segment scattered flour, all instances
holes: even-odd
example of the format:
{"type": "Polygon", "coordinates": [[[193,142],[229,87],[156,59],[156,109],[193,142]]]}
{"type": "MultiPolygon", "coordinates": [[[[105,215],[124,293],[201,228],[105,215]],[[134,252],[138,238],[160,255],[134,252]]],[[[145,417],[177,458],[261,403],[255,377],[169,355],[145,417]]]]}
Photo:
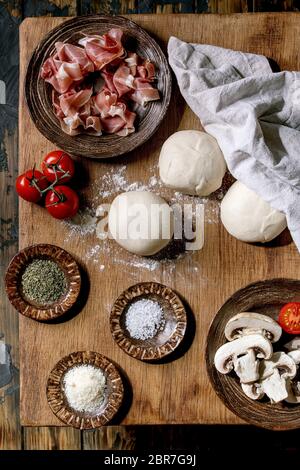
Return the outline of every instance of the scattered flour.
{"type": "Polygon", "coordinates": [[[190,273],[200,273],[200,265],[194,260],[193,251],[180,252],[171,256],[167,253],[165,259],[147,258],[127,254],[124,250],[111,240],[107,239],[103,240],[99,234],[101,230],[97,230],[97,226],[103,215],[102,205],[110,203],[120,192],[135,191],[152,191],[166,198],[172,204],[205,204],[205,223],[211,224],[218,223],[220,203],[223,197],[223,192],[222,188],[215,193],[208,197],[194,197],[171,191],[163,186],[156,174],[157,170],[156,166],[149,168],[150,176],[146,183],[138,181],[129,181],[126,175],[127,165],[121,165],[116,167],[114,166],[92,184],[91,189],[92,196],[89,201],[89,207],[83,208],[72,220],[62,222],[67,230],[65,242],[75,237],[87,247],[84,256],[84,260],[94,264],[101,273],[109,266],[107,260],[109,256],[110,262],[121,267],[134,277],[137,270],[143,270],[154,273],[156,270],[159,276],[162,271],[166,281],[175,274],[180,277],[181,275],[176,268],[181,259],[187,258],[190,273]],[[88,243],[84,244],[84,237],[89,237],[88,243]]]}

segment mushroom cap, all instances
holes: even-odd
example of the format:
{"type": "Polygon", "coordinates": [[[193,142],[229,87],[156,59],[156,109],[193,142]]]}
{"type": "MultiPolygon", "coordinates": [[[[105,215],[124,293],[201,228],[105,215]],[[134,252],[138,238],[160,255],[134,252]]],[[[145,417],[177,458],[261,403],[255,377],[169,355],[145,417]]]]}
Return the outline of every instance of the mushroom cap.
{"type": "MultiPolygon", "coordinates": [[[[299,390],[299,395],[294,393],[296,392],[295,391],[293,386],[294,384],[292,380],[288,379],[287,380],[287,385],[288,397],[284,400],[287,402],[291,404],[299,404],[300,402],[300,392],[299,390]]],[[[299,382],[296,383],[299,384],[299,382]]]]}
{"type": "Polygon", "coordinates": [[[293,338],[289,342],[284,345],[284,348],[289,351],[291,351],[295,350],[300,349],[300,336],[297,336],[293,338]]]}
{"type": "Polygon", "coordinates": [[[241,383],[241,385],[242,389],[247,396],[252,399],[255,400],[261,399],[264,395],[264,391],[262,389],[260,384],[259,383],[255,383],[249,384],[241,383]]]}
{"type": "Polygon", "coordinates": [[[300,363],[300,350],[296,349],[297,350],[293,350],[287,353],[287,355],[293,359],[296,365],[299,365],[300,363]]]}
{"type": "MultiPolygon", "coordinates": [[[[257,357],[268,359],[272,356],[273,350],[271,342],[262,335],[260,334],[255,334],[251,335],[247,335],[239,338],[233,341],[226,343],[219,348],[216,352],[214,360],[215,366],[217,370],[221,373],[226,374],[232,370],[234,366],[234,361],[237,357],[247,353],[248,350],[254,349],[257,357]]],[[[293,360],[289,358],[291,361],[293,360]]]]}
{"type": "Polygon", "coordinates": [[[280,372],[281,377],[286,378],[291,378],[295,377],[297,370],[296,364],[292,357],[287,354],[283,352],[275,352],[270,359],[261,361],[260,366],[260,380],[264,380],[272,375],[277,368],[280,372]]]}
{"type": "Polygon", "coordinates": [[[261,333],[268,339],[272,342],[277,342],[282,334],[282,330],[279,324],[269,316],[253,312],[241,312],[230,319],[227,323],[225,327],[225,335],[228,341],[234,340],[244,335],[248,334],[261,333]]]}

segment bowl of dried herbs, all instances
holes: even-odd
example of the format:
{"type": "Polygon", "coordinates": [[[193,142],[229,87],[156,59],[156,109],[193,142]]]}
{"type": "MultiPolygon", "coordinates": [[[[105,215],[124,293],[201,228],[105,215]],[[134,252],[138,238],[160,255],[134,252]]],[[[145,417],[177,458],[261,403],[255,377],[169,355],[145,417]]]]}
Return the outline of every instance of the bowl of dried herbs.
{"type": "Polygon", "coordinates": [[[68,252],[57,246],[48,244],[38,244],[26,248],[20,251],[11,261],[6,273],[5,282],[6,290],[9,300],[19,313],[36,320],[41,321],[48,321],[63,315],[73,306],[77,299],[81,288],[81,278],[79,266],[73,257],[68,252]]]}

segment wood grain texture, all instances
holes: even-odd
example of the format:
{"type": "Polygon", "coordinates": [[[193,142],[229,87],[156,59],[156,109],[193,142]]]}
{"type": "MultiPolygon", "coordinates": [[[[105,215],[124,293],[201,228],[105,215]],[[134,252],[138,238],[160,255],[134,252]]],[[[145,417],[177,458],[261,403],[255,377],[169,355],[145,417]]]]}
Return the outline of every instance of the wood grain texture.
{"type": "Polygon", "coordinates": [[[81,433],[78,429],[59,427],[23,427],[23,448],[26,450],[81,450],[81,433]]]}
{"type": "MultiPolygon", "coordinates": [[[[241,312],[256,312],[277,319],[282,306],[289,302],[300,302],[300,281],[283,279],[265,281],[255,283],[235,293],[221,308],[212,322],[207,338],[206,353],[206,361],[208,373],[212,384],[218,395],[228,408],[251,424],[274,430],[287,430],[300,428],[300,407],[283,402],[274,405],[267,399],[255,401],[245,395],[241,387],[240,381],[234,373],[224,375],[218,372],[214,365],[214,358],[218,349],[227,342],[225,335],[225,326],[232,317],[241,312]]],[[[279,341],[273,344],[273,351],[282,351],[284,345],[289,339],[284,333],[279,341]]]]}
{"type": "MultiPolygon", "coordinates": [[[[87,431],[83,432],[83,443],[82,450],[134,450],[136,447],[136,427],[124,426],[107,426],[107,427],[94,431],[87,431]]],[[[144,441],[144,444],[148,441],[144,441]]]]}
{"type": "MultiPolygon", "coordinates": [[[[90,275],[91,285],[89,299],[82,313],[67,323],[56,325],[33,325],[24,318],[20,318],[21,397],[21,420],[26,425],[52,425],[59,424],[48,408],[45,395],[39,392],[44,389],[49,369],[63,356],[74,350],[93,349],[107,355],[118,363],[126,371],[134,393],[132,405],[123,424],[186,423],[236,423],[241,422],[220,403],[210,386],[205,370],[204,347],[210,321],[225,299],[242,286],[254,281],[275,277],[297,278],[299,271],[299,256],[294,245],[270,246],[266,248],[244,244],[230,237],[219,223],[210,223],[205,226],[205,244],[203,249],[193,255],[193,260],[201,267],[200,274],[192,277],[188,270],[189,258],[180,258],[172,279],[166,278],[166,271],[125,273],[114,265],[100,274],[92,263],[83,263],[90,275]],[[124,354],[113,341],[109,334],[108,313],[111,305],[119,293],[138,280],[162,282],[168,284],[187,299],[195,315],[197,323],[196,335],[192,346],[185,355],[173,363],[147,367],[124,354]],[[37,366],[28,376],[28,367],[34,356],[37,366]]],[[[165,48],[169,35],[173,32],[183,40],[204,42],[267,55],[279,63],[282,68],[296,69],[300,68],[297,39],[299,28],[298,14],[260,15],[250,15],[229,16],[215,15],[170,15],[153,17],[146,14],[132,18],[148,30],[165,48]]],[[[165,138],[177,129],[200,128],[199,122],[189,109],[179,107],[178,94],[174,91],[170,112],[157,134],[140,150],[127,156],[127,175],[133,180],[146,181],[149,167],[157,162],[160,147],[165,138]]],[[[50,242],[65,246],[66,228],[52,219],[39,207],[20,202],[20,245],[23,247],[34,242],[50,242]]],[[[33,156],[37,159],[53,147],[37,131],[28,116],[21,86],[20,109],[20,172],[32,164],[33,156]]],[[[63,20],[51,19],[29,19],[21,26],[21,84],[29,54],[45,32],[63,20]]],[[[90,189],[97,179],[111,168],[109,164],[84,161],[83,166],[90,176],[90,189]]],[[[80,260],[83,247],[82,239],[71,239],[67,244],[68,250],[80,260]]],[[[124,254],[124,260],[129,260],[130,255],[124,254]]],[[[104,254],[104,264],[110,263],[104,254]]],[[[88,238],[84,243],[93,243],[88,238]]]]}

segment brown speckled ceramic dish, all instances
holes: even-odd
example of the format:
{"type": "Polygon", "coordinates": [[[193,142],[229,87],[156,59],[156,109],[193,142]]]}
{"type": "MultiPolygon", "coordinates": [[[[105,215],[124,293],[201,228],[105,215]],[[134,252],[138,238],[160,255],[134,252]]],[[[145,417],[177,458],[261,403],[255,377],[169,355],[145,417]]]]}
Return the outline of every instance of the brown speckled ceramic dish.
{"type": "Polygon", "coordinates": [[[46,389],[48,404],[55,415],[63,422],[68,425],[81,429],[93,429],[107,424],[117,413],[123,401],[124,393],[124,388],[120,374],[115,365],[107,358],[99,353],[87,351],[75,352],[61,359],[52,370],[49,376],[46,389]],[[101,369],[106,379],[106,384],[105,397],[96,414],[79,412],[70,407],[67,401],[63,388],[63,382],[64,374],[73,367],[84,364],[90,365],[101,369]]]}
{"type": "Polygon", "coordinates": [[[130,152],[148,140],[158,128],[166,114],[170,102],[172,83],[171,75],[167,60],[164,54],[157,43],[145,30],[129,19],[118,16],[99,15],[76,17],[64,22],[49,32],[39,44],[32,55],[27,71],[25,83],[25,94],[29,111],[33,122],[44,136],[54,144],[68,153],[82,157],[103,158],[110,158],[130,152]],[[151,102],[145,107],[139,106],[135,109],[137,116],[135,126],[137,131],[125,137],[106,134],[99,137],[86,134],[71,136],[63,132],[59,122],[53,110],[52,99],[52,87],[40,78],[40,73],[42,65],[47,58],[55,52],[55,43],[60,41],[76,44],[83,35],[103,34],[112,28],[120,28],[124,31],[125,47],[137,53],[142,57],[149,60],[155,65],[157,80],[155,84],[161,96],[160,100],[151,102]]]}
{"type": "Polygon", "coordinates": [[[18,312],[30,318],[40,321],[47,321],[52,320],[65,314],[75,303],[79,294],[81,286],[81,277],[78,265],[74,259],[68,252],[57,246],[48,244],[38,244],[25,248],[16,254],[10,263],[6,273],[5,282],[6,291],[9,299],[12,304],[18,312]],[[34,259],[48,259],[56,262],[65,274],[67,282],[67,286],[66,290],[59,300],[49,305],[39,305],[26,299],[22,292],[21,283],[21,276],[25,269],[34,259]]]}
{"type": "MultiPolygon", "coordinates": [[[[230,318],[238,313],[247,311],[261,313],[276,319],[282,306],[289,302],[300,301],[300,280],[274,279],[253,283],[238,291],[228,299],[218,312],[212,322],[207,336],[206,353],[206,367],[212,386],[219,397],[230,410],[244,420],[251,424],[273,430],[287,430],[300,428],[300,406],[286,403],[271,404],[268,399],[252,400],[244,394],[237,376],[233,373],[224,375],[218,372],[214,365],[214,357],[217,350],[221,345],[227,342],[224,333],[225,326],[230,318]]],[[[291,336],[283,334],[281,339],[273,345],[274,350],[282,350],[284,344],[290,340],[291,336]]]]}
{"type": "Polygon", "coordinates": [[[187,318],[185,308],[182,302],[176,293],[170,288],[161,284],[153,282],[146,282],[131,286],[120,295],[113,305],[110,316],[110,324],[112,336],[121,349],[129,355],[137,359],[144,361],[152,361],[159,360],[173,352],[179,345],[183,339],[186,330],[187,318]],[[128,307],[134,302],[145,298],[157,301],[161,306],[163,310],[165,319],[165,323],[163,327],[153,338],[146,340],[135,339],[131,337],[125,326],[125,318],[128,307]]]}

